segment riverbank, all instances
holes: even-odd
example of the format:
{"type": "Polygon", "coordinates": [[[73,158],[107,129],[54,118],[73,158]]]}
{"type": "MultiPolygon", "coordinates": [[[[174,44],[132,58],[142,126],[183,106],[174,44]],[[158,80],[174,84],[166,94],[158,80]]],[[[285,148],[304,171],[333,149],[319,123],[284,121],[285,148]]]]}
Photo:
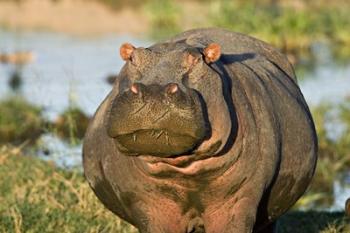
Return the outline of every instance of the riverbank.
{"type": "Polygon", "coordinates": [[[121,34],[144,35],[149,29],[149,23],[147,18],[143,12],[139,9],[133,9],[126,7],[119,10],[114,10],[107,6],[98,2],[82,0],[62,0],[56,1],[44,0],[26,0],[22,1],[0,1],[0,27],[14,31],[52,31],[65,33],[80,36],[100,36],[113,33],[121,34]]]}
{"type": "MultiPolygon", "coordinates": [[[[97,199],[79,171],[69,171],[60,169],[51,163],[44,162],[24,152],[18,147],[10,147],[2,146],[0,149],[0,181],[0,232],[14,233],[23,232],[57,232],[57,228],[61,232],[105,232],[136,233],[137,231],[127,223],[121,220],[105,209],[97,199]]],[[[279,224],[279,233],[290,233],[294,232],[303,233],[332,233],[349,232],[349,224],[343,212],[332,213],[326,212],[312,212],[291,212],[282,217],[279,224]]]]}

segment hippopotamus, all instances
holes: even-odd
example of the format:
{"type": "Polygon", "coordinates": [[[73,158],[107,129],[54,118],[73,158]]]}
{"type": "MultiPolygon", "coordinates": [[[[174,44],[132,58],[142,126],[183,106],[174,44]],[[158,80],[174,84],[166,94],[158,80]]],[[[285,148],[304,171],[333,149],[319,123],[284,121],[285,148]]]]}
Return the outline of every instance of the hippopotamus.
{"type": "Polygon", "coordinates": [[[190,30],[146,48],[139,47],[126,43],[120,46],[120,55],[125,62],[114,83],[111,91],[97,110],[86,132],[83,148],[83,163],[86,179],[100,201],[112,212],[138,228],[141,233],[225,233],[274,232],[277,218],[291,208],[308,186],[314,173],[317,157],[317,138],[312,117],[299,87],[293,68],[284,55],[270,45],[252,37],[218,28],[190,30]]]}

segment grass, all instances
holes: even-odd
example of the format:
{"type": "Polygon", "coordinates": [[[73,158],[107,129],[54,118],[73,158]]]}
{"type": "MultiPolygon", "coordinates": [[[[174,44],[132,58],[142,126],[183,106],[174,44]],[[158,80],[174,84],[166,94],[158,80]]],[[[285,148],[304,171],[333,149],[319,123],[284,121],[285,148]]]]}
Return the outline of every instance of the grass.
{"type": "MultiPolygon", "coordinates": [[[[2,146],[0,150],[0,192],[0,233],[39,232],[107,232],[130,233],[138,232],[134,228],[105,209],[95,196],[82,175],[77,171],[68,171],[60,169],[51,164],[30,156],[24,155],[20,148],[2,146]]],[[[350,232],[343,213],[311,212],[292,212],[282,217],[279,224],[280,233],[290,233],[294,232],[303,233],[313,233],[320,232],[324,233],[343,232],[350,232]]]]}
{"type": "Polygon", "coordinates": [[[21,232],[116,232],[127,233],[136,232],[133,228],[113,215],[103,207],[97,199],[80,173],[76,171],[65,171],[57,168],[52,164],[48,164],[31,156],[24,156],[18,148],[1,147],[0,152],[0,188],[0,232],[12,232],[16,233],[21,232]]]}
{"type": "Polygon", "coordinates": [[[346,233],[350,232],[350,220],[345,217],[343,212],[336,212],[332,213],[328,212],[306,211],[308,212],[291,212],[281,217],[278,224],[278,232],[285,233],[342,233],[346,233]]]}

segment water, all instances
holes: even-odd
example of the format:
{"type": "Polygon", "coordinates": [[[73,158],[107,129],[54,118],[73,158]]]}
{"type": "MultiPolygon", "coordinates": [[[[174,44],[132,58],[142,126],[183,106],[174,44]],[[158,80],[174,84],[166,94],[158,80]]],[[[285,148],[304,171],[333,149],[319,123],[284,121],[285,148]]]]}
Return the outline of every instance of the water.
{"type": "MultiPolygon", "coordinates": [[[[125,36],[116,37],[112,36],[102,38],[88,39],[70,37],[62,34],[44,33],[29,33],[17,34],[0,31],[0,52],[29,51],[33,51],[36,58],[34,63],[24,66],[22,71],[23,77],[23,86],[21,93],[26,99],[35,104],[44,107],[48,118],[52,120],[60,113],[70,105],[74,104],[84,110],[87,114],[92,115],[98,105],[112,88],[104,80],[107,75],[114,74],[118,72],[123,63],[119,56],[119,46],[124,42],[129,42],[139,46],[145,46],[149,43],[125,36]]],[[[7,84],[9,74],[14,71],[15,66],[3,65],[0,64],[0,98],[8,95],[11,91],[7,84]]]]}
{"type": "MultiPolygon", "coordinates": [[[[45,108],[48,119],[53,119],[71,104],[77,105],[90,116],[112,87],[105,82],[105,78],[111,74],[116,74],[124,63],[119,56],[119,46],[124,42],[129,42],[137,46],[148,46],[152,43],[125,36],[109,36],[101,38],[80,38],[67,36],[63,34],[47,33],[24,33],[18,34],[0,31],[0,52],[33,51],[36,58],[35,62],[22,68],[23,80],[22,95],[31,102],[45,108]]],[[[309,105],[314,106],[324,101],[339,102],[350,93],[350,66],[339,66],[333,63],[328,59],[323,58],[312,72],[307,73],[304,77],[299,77],[302,91],[309,105]]],[[[0,98],[8,95],[11,91],[8,85],[8,75],[16,69],[12,65],[0,65],[0,98]]],[[[321,49],[321,57],[329,57],[322,54],[328,52],[321,49]]]]}
{"type": "MultiPolygon", "coordinates": [[[[25,33],[17,34],[0,30],[0,52],[33,51],[36,58],[34,63],[22,67],[23,85],[20,93],[30,102],[43,107],[47,118],[53,120],[61,113],[71,105],[75,105],[91,116],[98,106],[111,89],[110,85],[106,83],[105,78],[111,74],[116,74],[124,63],[119,56],[119,47],[123,42],[128,42],[138,46],[148,46],[152,43],[125,36],[108,36],[101,38],[83,38],[71,37],[63,34],[49,33],[25,33]]],[[[344,66],[339,66],[333,63],[327,50],[322,47],[316,47],[315,51],[319,60],[317,65],[312,72],[307,73],[304,77],[300,77],[300,86],[306,100],[310,106],[315,106],[325,101],[336,103],[341,102],[344,97],[350,95],[350,65],[344,66]]],[[[70,146],[52,135],[46,134],[40,140],[41,149],[38,156],[46,160],[53,160],[61,167],[81,167],[81,146],[70,146]],[[46,155],[46,151],[50,151],[50,156],[46,155]]],[[[11,91],[8,85],[8,76],[15,70],[13,66],[0,64],[0,99],[10,95],[11,91]]],[[[333,184],[337,199],[331,209],[343,208],[345,198],[350,196],[350,186],[341,185],[338,181],[333,184]]],[[[346,183],[350,184],[349,178],[346,183]]]]}

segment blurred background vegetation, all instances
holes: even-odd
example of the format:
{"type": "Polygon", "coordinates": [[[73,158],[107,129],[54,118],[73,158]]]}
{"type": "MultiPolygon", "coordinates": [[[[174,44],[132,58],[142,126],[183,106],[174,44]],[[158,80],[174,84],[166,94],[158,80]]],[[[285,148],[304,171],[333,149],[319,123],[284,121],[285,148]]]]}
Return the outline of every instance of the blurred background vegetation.
{"type": "MultiPolygon", "coordinates": [[[[295,0],[194,0],[190,1],[148,0],[0,0],[0,46],[4,31],[18,35],[24,32],[51,31],[66,34],[79,31],[100,36],[111,33],[124,34],[150,41],[157,41],[191,28],[216,26],[251,35],[274,45],[282,51],[296,68],[298,76],[302,79],[304,73],[324,65],[315,51],[320,45],[326,47],[330,57],[330,62],[337,67],[350,67],[350,1],[346,0],[295,0]],[[95,13],[96,22],[89,21],[95,13]],[[46,15],[40,7],[48,11],[46,15]]],[[[21,89],[26,75],[25,68],[29,63],[35,62],[30,53],[18,53],[5,46],[0,51],[0,69],[6,69],[7,77],[2,77],[9,86],[6,94],[0,93],[0,178],[0,232],[137,232],[131,226],[117,219],[99,203],[83,178],[80,165],[73,168],[59,167],[55,162],[46,162],[53,152],[42,145],[50,143],[41,138],[47,134],[59,139],[66,148],[81,148],[81,142],[91,115],[71,100],[67,108],[55,115],[55,119],[48,119],[45,108],[30,101],[21,89]]],[[[350,89],[347,96],[335,102],[323,100],[320,104],[310,106],[315,122],[319,140],[319,160],[314,179],[308,191],[299,201],[292,212],[282,217],[279,228],[283,233],[290,232],[350,232],[349,221],[342,210],[332,213],[326,211],[335,201],[335,182],[341,183],[346,187],[350,186],[350,89]]],[[[350,72],[343,74],[348,76],[350,83],[350,72]]],[[[115,44],[115,50],[120,45],[115,44]]]]}

